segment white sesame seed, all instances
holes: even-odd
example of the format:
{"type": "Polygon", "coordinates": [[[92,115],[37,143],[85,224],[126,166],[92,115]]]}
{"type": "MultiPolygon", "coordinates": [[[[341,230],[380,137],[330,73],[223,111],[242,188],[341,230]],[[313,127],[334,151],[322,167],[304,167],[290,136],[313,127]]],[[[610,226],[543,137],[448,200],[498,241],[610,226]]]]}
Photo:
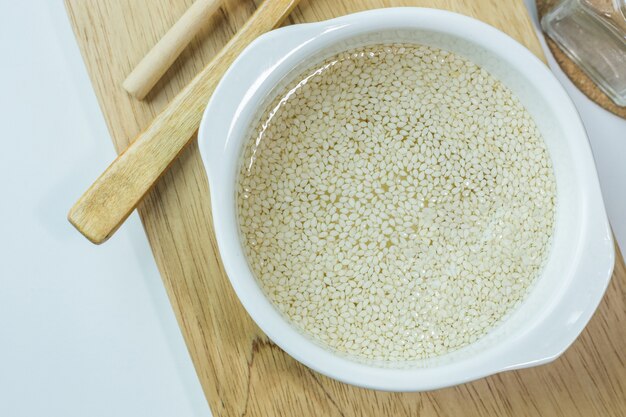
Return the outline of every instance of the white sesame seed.
{"type": "Polygon", "coordinates": [[[395,361],[420,359],[445,354],[480,339],[522,301],[542,268],[549,248],[554,219],[556,184],[547,150],[533,120],[511,91],[481,68],[460,57],[432,47],[404,44],[370,46],[342,53],[310,69],[277,94],[275,99],[264,112],[245,146],[237,186],[238,221],[249,265],[270,300],[298,329],[325,346],[356,358],[395,361]]]}

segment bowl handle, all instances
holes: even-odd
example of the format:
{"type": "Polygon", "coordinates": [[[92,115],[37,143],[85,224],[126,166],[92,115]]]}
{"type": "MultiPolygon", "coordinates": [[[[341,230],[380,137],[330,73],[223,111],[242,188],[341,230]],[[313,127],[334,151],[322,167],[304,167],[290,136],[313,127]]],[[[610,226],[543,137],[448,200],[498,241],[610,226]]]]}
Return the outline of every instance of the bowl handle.
{"type": "Polygon", "coordinates": [[[209,180],[218,178],[228,158],[223,157],[228,150],[230,134],[240,115],[241,110],[266,78],[270,76],[275,67],[304,44],[313,39],[318,35],[328,30],[328,22],[293,25],[273,30],[258,37],[246,47],[225,73],[208,103],[203,115],[198,133],[200,148],[209,180]],[[230,97],[229,101],[217,103],[213,97],[230,97]],[[228,126],[223,126],[225,121],[229,121],[228,126]]]}

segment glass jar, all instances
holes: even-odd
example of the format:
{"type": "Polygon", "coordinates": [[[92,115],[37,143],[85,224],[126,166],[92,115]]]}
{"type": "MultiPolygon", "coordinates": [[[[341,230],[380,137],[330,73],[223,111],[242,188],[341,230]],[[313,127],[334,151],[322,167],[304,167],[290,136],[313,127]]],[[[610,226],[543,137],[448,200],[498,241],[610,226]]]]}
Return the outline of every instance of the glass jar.
{"type": "Polygon", "coordinates": [[[563,0],[544,16],[541,22],[544,32],[558,44],[562,51],[580,67],[598,86],[605,93],[619,106],[626,106],[626,0],[563,0]]]}

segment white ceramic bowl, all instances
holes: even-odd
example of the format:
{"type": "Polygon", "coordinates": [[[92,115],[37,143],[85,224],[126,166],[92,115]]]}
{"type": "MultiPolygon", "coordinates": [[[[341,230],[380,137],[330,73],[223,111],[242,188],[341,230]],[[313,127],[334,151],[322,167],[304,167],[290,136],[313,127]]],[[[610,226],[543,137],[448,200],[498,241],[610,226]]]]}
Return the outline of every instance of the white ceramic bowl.
{"type": "Polygon", "coordinates": [[[546,66],[524,47],[500,31],[474,19],[445,11],[419,8],[395,8],[368,11],[318,23],[295,25],[272,31],[258,38],[241,54],[222,79],[206,109],[199,132],[199,143],[211,190],[213,219],[221,257],[233,287],[248,313],[268,336],[289,354],[307,366],[328,376],[357,386],[392,391],[412,391],[429,390],[461,383],[503,371],[542,364],[553,360],[565,351],[580,333],[595,311],[609,282],[614,262],[612,235],[606,217],[593,160],[584,128],[570,99],[546,66]],[[303,66],[307,67],[342,49],[386,41],[422,43],[452,51],[477,63],[503,82],[518,96],[535,120],[546,142],[554,166],[557,184],[557,215],[552,247],[546,267],[525,301],[503,323],[473,344],[449,354],[410,365],[365,363],[355,361],[327,350],[296,330],[273,306],[263,293],[247,264],[239,237],[235,206],[235,182],[243,144],[248,139],[249,129],[273,91],[298,73],[303,66]]]}

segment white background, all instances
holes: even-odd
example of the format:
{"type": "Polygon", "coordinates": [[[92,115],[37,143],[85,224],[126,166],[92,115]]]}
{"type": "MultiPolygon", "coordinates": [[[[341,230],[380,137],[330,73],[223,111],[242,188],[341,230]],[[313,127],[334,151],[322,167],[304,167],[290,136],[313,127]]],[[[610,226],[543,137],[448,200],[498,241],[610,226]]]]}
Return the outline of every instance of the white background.
{"type": "MultiPolygon", "coordinates": [[[[133,215],[107,244],[95,247],[73,230],[65,218],[70,205],[114,157],[113,149],[61,1],[28,1],[0,0],[0,125],[3,131],[0,155],[0,351],[0,416],[14,417],[27,416],[206,416],[210,414],[137,216],[133,215]]],[[[626,180],[626,122],[613,116],[588,101],[557,71],[581,112],[591,140],[612,225],[622,246],[626,241],[626,193],[623,185],[626,180]]]]}
{"type": "Polygon", "coordinates": [[[209,411],[137,215],[133,215],[113,238],[104,245],[94,246],[76,232],[65,219],[69,207],[115,156],[106,127],[77,47],[62,1],[0,0],[0,121],[3,148],[0,152],[0,326],[0,417],[148,416],[157,417],[210,416],[209,411]]]}

